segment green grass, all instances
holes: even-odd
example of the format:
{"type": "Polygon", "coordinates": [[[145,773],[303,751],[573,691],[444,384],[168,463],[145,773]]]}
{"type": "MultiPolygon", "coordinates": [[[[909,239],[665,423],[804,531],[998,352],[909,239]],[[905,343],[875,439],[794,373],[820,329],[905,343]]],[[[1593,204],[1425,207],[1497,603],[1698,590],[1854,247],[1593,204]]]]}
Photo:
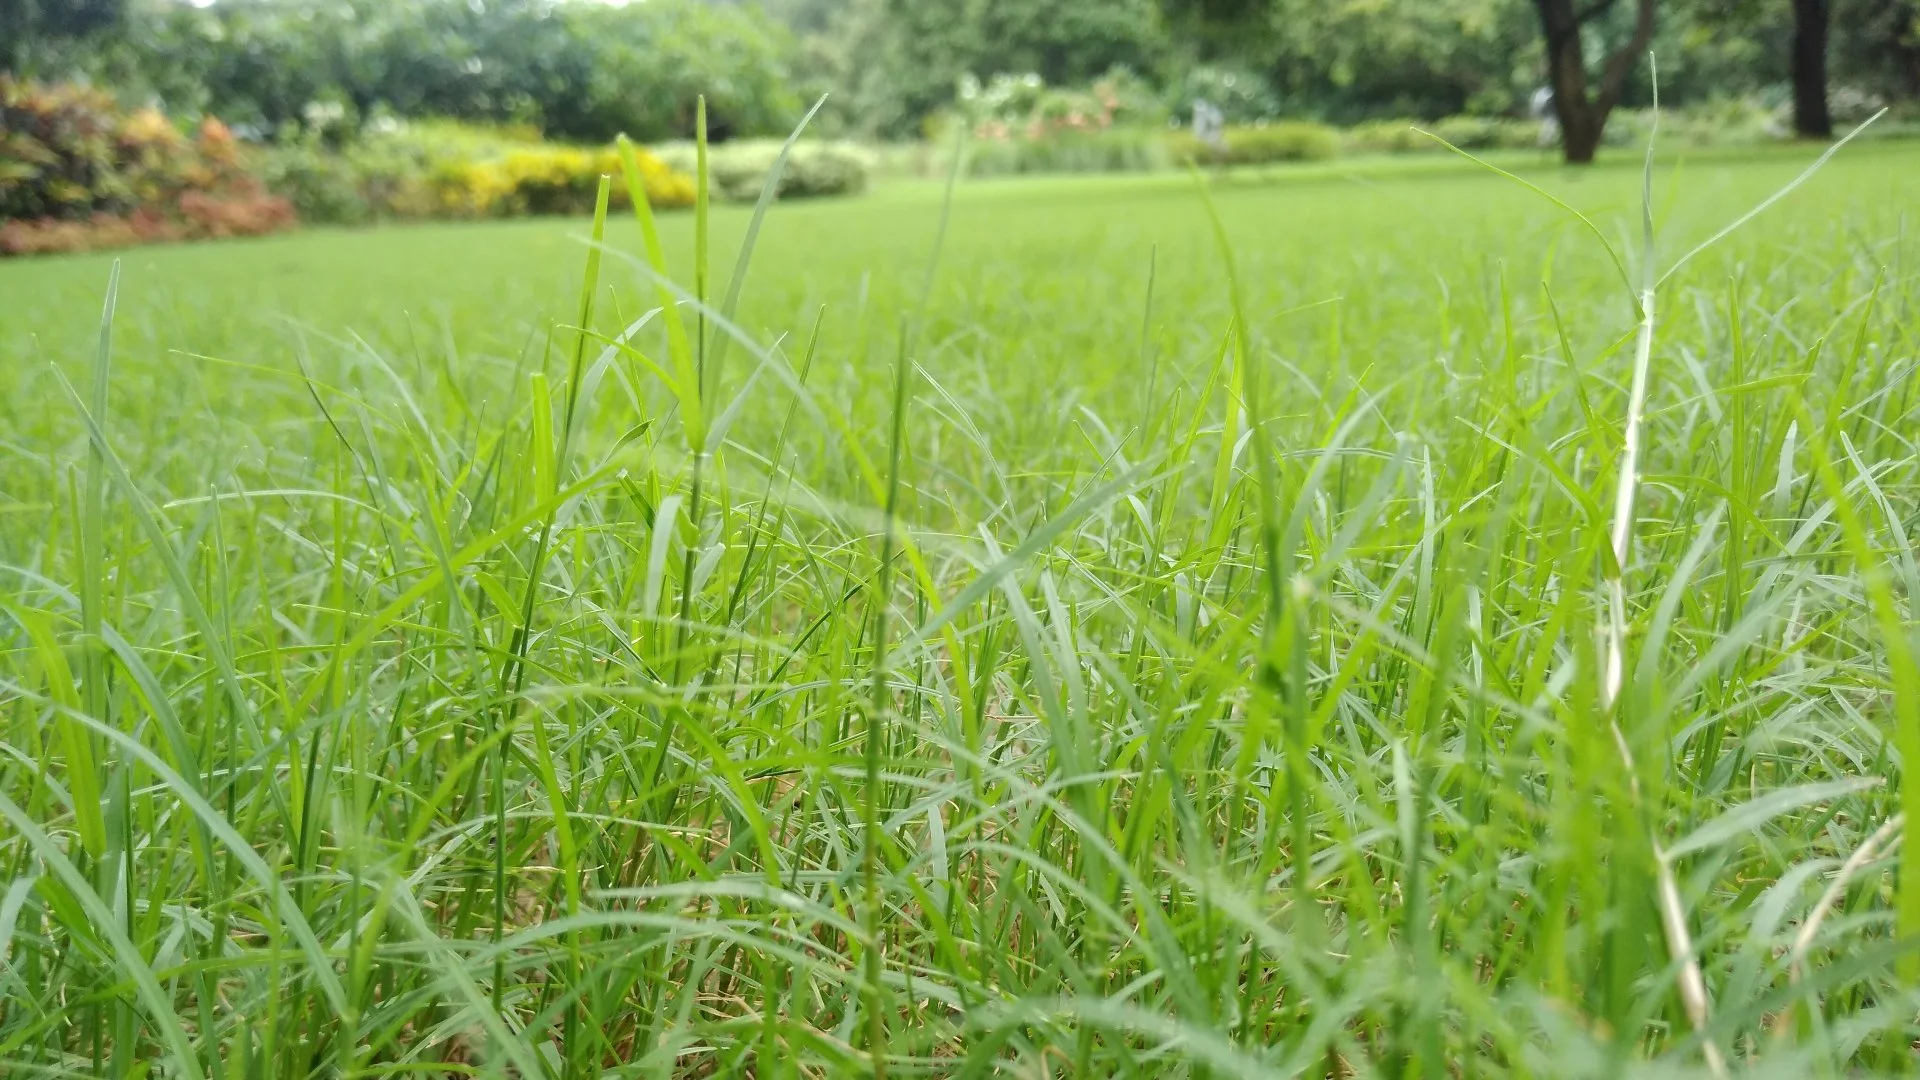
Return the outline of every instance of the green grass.
{"type": "MultiPolygon", "coordinates": [[[[660,220],[670,274],[710,301],[667,317],[636,226],[613,221],[594,281],[586,220],[414,227],[125,252],[106,342],[107,256],[0,264],[0,1061],[7,1076],[1512,1076],[1678,1075],[1710,1068],[1781,1077],[1897,1074],[1913,1068],[1920,877],[1898,861],[1902,758],[1920,752],[1915,389],[1920,149],[1862,145],[1660,287],[1623,597],[1624,661],[1617,705],[1604,684],[1616,492],[1639,318],[1623,276],[1588,230],[1543,199],[1466,164],[1325,167],[1215,184],[1224,250],[1190,178],[1019,181],[961,187],[943,235],[940,192],[904,184],[855,201],[774,207],[732,320],[720,318],[748,211],[713,208],[710,269],[695,271],[695,215],[660,220]]],[[[1813,151],[1663,164],[1653,183],[1660,268],[1794,178],[1813,151]]],[[[1641,175],[1628,164],[1527,175],[1590,216],[1638,281],[1641,175]]]]}

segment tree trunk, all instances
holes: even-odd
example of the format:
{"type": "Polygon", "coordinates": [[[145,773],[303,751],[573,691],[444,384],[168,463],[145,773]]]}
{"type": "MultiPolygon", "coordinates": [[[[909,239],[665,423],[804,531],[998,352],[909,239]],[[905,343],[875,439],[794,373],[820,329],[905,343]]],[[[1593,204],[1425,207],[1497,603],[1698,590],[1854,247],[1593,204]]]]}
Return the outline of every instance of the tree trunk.
{"type": "Polygon", "coordinates": [[[1655,0],[1637,0],[1637,15],[1632,39],[1623,49],[1609,57],[1599,79],[1597,93],[1590,94],[1582,37],[1583,25],[1608,10],[1615,0],[1596,0],[1577,10],[1574,0],[1535,0],[1545,41],[1548,77],[1561,130],[1564,160],[1569,164],[1591,164],[1603,137],[1606,121],[1621,95],[1626,75],[1652,40],[1655,0]]]}
{"type": "Polygon", "coordinates": [[[1578,23],[1573,16],[1571,3],[1555,3],[1550,6],[1564,10],[1564,17],[1548,21],[1548,3],[1542,2],[1541,7],[1547,42],[1548,80],[1560,129],[1565,159],[1569,164],[1586,164],[1592,161],[1599,142],[1599,126],[1594,123],[1588,95],[1586,73],[1578,23]]]}
{"type": "Polygon", "coordinates": [[[1794,122],[1796,133],[1805,138],[1831,138],[1832,124],[1827,94],[1827,63],[1830,9],[1829,0],[1793,0],[1795,27],[1792,51],[1792,76],[1794,99],[1794,122]]]}
{"type": "Polygon", "coordinates": [[[1591,108],[1581,109],[1582,118],[1577,124],[1569,124],[1563,117],[1562,124],[1563,155],[1565,163],[1573,165],[1586,165],[1594,162],[1604,131],[1604,120],[1595,118],[1591,108]]]}

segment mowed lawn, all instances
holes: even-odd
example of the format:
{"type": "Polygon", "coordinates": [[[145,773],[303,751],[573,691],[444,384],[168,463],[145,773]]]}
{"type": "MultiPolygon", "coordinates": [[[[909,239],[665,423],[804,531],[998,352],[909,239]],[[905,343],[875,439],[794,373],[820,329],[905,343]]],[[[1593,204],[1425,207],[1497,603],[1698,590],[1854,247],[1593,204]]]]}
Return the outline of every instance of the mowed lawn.
{"type": "MultiPolygon", "coordinates": [[[[401,227],[0,263],[0,1072],[175,1076],[634,1075],[1620,1076],[1625,1071],[1879,1076],[1910,1068],[1920,1004],[1920,872],[1899,862],[1904,762],[1920,752],[1915,367],[1920,360],[1920,147],[1857,144],[1762,215],[1660,280],[1640,424],[1629,434],[1643,260],[1638,162],[1569,173],[1525,155],[1504,160],[1547,194],[1450,157],[1210,177],[1215,219],[1191,177],[1066,178],[885,186],[864,198],[773,207],[733,307],[727,300],[750,211],[716,207],[702,275],[693,213],[661,217],[662,249],[684,296],[673,329],[632,217],[610,224],[581,335],[587,219],[401,227]],[[109,349],[100,318],[114,261],[121,267],[109,349]]],[[[1663,158],[1652,179],[1658,273],[1793,180],[1818,153],[1663,158]]]]}
{"type": "MultiPolygon", "coordinates": [[[[408,336],[517,355],[530,331],[574,318],[586,220],[540,219],[520,222],[314,231],[296,237],[0,263],[0,336],[8,358],[72,359],[90,354],[109,263],[123,261],[122,367],[155,347],[258,362],[283,352],[290,324],[333,336],[357,333],[399,355],[408,336]]],[[[1277,170],[1217,180],[1216,196],[1242,264],[1249,305],[1267,333],[1271,310],[1343,295],[1347,328],[1392,324],[1433,338],[1442,308],[1483,312],[1504,265],[1515,303],[1534,310],[1541,281],[1556,272],[1575,305],[1603,274],[1606,259],[1573,221],[1518,186],[1450,156],[1361,161],[1277,170]]],[[[1056,335],[1111,330],[1097,344],[1137,350],[1144,283],[1158,252],[1161,333],[1212,337],[1223,331],[1228,299],[1206,214],[1184,174],[1139,177],[1064,177],[964,182],[959,191],[928,318],[975,332],[969,359],[1032,346],[1060,365],[1088,359],[1079,339],[1066,348],[1056,335]]],[[[909,180],[855,200],[780,205],[765,229],[742,311],[754,334],[798,333],[824,303],[829,335],[895,322],[922,287],[938,229],[943,183],[909,180]]],[[[1810,187],[1723,248],[1702,281],[1758,249],[1784,255],[1797,242],[1823,243],[1838,235],[1894,241],[1920,152],[1905,145],[1851,146],[1810,187]]],[[[1804,150],[1777,150],[1702,164],[1686,158],[1656,180],[1665,254],[1675,256],[1787,182],[1816,155],[1804,150]]],[[[1615,244],[1637,247],[1640,166],[1621,151],[1589,175],[1567,174],[1541,157],[1505,155],[1501,159],[1597,217],[1615,244]]],[[[725,277],[749,213],[729,206],[714,211],[715,274],[725,277]]],[[[663,216],[663,236],[681,277],[691,253],[692,214],[663,216]]],[[[638,257],[638,230],[617,218],[608,243],[638,257]]],[[[630,291],[633,275],[610,263],[609,286],[630,291]]],[[[1117,365],[1088,364],[1076,382],[1117,365]]]]}

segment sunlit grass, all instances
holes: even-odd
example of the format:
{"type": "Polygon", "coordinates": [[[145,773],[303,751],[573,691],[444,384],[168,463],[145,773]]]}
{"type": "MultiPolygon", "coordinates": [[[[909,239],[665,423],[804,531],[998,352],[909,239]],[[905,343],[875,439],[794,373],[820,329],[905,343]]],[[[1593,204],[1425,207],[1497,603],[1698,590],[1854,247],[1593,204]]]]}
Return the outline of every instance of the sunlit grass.
{"type": "MultiPolygon", "coordinates": [[[[1220,238],[1190,178],[962,185],[943,237],[937,190],[772,208],[730,303],[747,210],[660,219],[661,280],[636,223],[568,221],[418,228],[128,252],[104,341],[108,258],[0,265],[0,1061],[20,1076],[590,1075],[1577,1076],[1727,1067],[1778,1076],[1893,1074],[1911,1066],[1920,885],[1899,867],[1900,761],[1920,749],[1916,560],[1914,149],[1861,146],[1659,286],[1628,558],[1612,550],[1639,306],[1594,236],[1544,199],[1473,169],[1353,170],[1215,184],[1220,238]],[[1701,979],[1696,1026],[1660,898],[1663,857],[1701,979]],[[1609,581],[1624,601],[1619,700],[1606,686],[1609,581]]],[[[1656,272],[1795,177],[1814,151],[1665,166],[1653,175],[1656,272]]],[[[1527,173],[1591,219],[1641,281],[1640,172],[1527,173]]]]}

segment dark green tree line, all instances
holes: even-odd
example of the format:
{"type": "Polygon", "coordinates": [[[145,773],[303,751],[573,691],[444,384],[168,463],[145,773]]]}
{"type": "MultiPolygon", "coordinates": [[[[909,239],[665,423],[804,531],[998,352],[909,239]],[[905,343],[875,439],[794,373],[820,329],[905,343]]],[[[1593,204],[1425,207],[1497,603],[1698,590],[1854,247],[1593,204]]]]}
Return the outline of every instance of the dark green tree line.
{"type": "Polygon", "coordinates": [[[79,43],[117,27],[126,16],[127,0],[0,0],[0,70],[29,73],[36,69],[43,50],[79,43]]]}
{"type": "MultiPolygon", "coordinates": [[[[100,79],[155,96],[174,111],[212,111],[233,122],[266,129],[306,123],[315,107],[361,120],[384,110],[398,115],[531,123],[556,136],[604,141],[623,131],[643,140],[690,134],[696,96],[706,93],[717,129],[753,134],[783,132],[800,114],[790,69],[792,35],[757,12],[689,0],[651,0],[619,6],[561,0],[222,0],[205,8],[177,0],[136,0],[120,21],[118,47],[98,50],[91,71],[100,79]]],[[[35,14],[75,0],[0,0],[0,17],[35,26],[35,42],[114,29],[116,20],[72,16],[53,24],[35,14]]],[[[106,6],[106,0],[78,0],[84,6],[106,6]]]]}
{"type": "Polygon", "coordinates": [[[1645,105],[1650,94],[1643,60],[1650,49],[1659,55],[1663,98],[1677,105],[1754,95],[1791,103],[1797,132],[1825,138],[1834,128],[1832,93],[1849,102],[1920,97],[1920,0],[648,0],[617,6],[586,0],[221,0],[205,8],[180,0],[0,0],[0,65],[49,77],[73,68],[181,111],[207,110],[264,130],[306,122],[313,110],[363,119],[382,112],[531,123],[556,136],[599,141],[621,130],[648,140],[687,134],[696,95],[707,93],[720,135],[781,133],[817,93],[832,92],[823,128],[890,138],[921,134],[927,118],[953,106],[962,75],[1037,74],[1053,85],[1083,85],[1117,67],[1129,69],[1179,114],[1198,96],[1232,94],[1244,113],[1351,123],[1372,118],[1523,114],[1537,89],[1551,86],[1568,160],[1590,160],[1616,107],[1645,105]]]}
{"type": "Polygon", "coordinates": [[[1362,5],[1301,0],[1159,0],[1168,25],[1203,56],[1226,59],[1266,72],[1297,112],[1348,120],[1355,112],[1372,115],[1518,111],[1532,87],[1550,86],[1568,161],[1591,161],[1615,106],[1645,103],[1650,92],[1643,61],[1650,49],[1660,58],[1663,97],[1679,105],[1789,88],[1797,133],[1822,139],[1833,134],[1829,76],[1839,72],[1848,93],[1892,99],[1920,97],[1920,3],[1910,0],[1381,0],[1362,5]]]}

